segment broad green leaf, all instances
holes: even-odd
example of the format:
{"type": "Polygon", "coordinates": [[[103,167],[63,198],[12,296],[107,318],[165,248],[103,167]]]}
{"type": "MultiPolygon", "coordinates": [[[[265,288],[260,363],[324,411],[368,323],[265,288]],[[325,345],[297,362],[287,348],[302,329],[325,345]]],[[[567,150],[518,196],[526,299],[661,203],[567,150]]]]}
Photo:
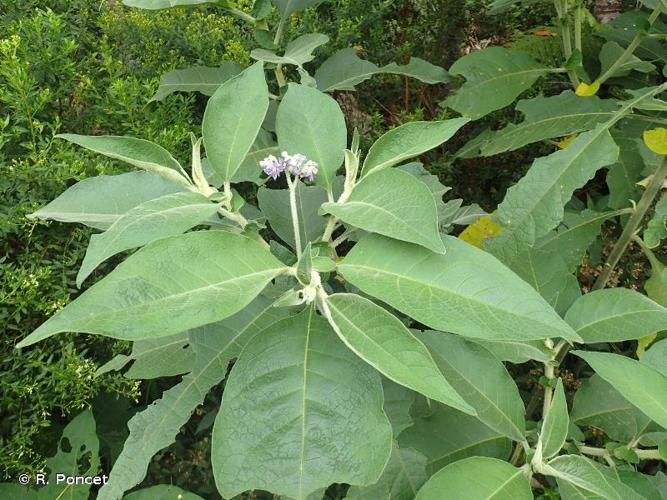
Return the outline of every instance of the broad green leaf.
{"type": "MultiPolygon", "coordinates": [[[[313,241],[322,235],[327,222],[325,218],[318,215],[318,208],[327,201],[327,194],[321,186],[307,186],[299,181],[296,192],[297,208],[301,238],[301,242],[313,241]]],[[[267,218],[272,230],[286,243],[292,248],[295,248],[294,233],[292,223],[288,190],[275,190],[262,187],[258,191],[257,195],[260,209],[267,218]]]]}
{"type": "Polygon", "coordinates": [[[195,408],[203,403],[208,391],[224,379],[229,362],[237,356],[250,338],[289,314],[287,309],[273,307],[273,300],[261,294],[243,310],[221,322],[206,325],[190,332],[189,337],[195,353],[195,361],[192,371],[179,383],[163,393],[162,398],[134,416],[128,424],[130,435],[120,456],[115,463],[107,484],[100,491],[99,500],[120,498],[124,492],[140,483],[144,478],[152,456],[173,442],[181,427],[186,424],[195,408]]]}
{"type": "Polygon", "coordinates": [[[425,470],[427,459],[424,455],[414,449],[401,449],[394,443],[391,456],[378,482],[370,486],[362,487],[353,486],[348,491],[345,497],[346,500],[390,499],[395,500],[414,500],[415,496],[428,477],[425,470]]]}
{"type": "Polygon", "coordinates": [[[660,372],[667,377],[667,339],[663,339],[653,344],[646,352],[645,352],[640,361],[644,364],[651,367],[660,372]]]}
{"type": "Polygon", "coordinates": [[[653,300],[663,306],[667,307],[667,267],[649,250],[648,256],[651,266],[651,274],[648,280],[644,284],[644,288],[648,296],[653,300]]]}
{"type": "Polygon", "coordinates": [[[631,200],[638,200],[643,192],[636,183],[641,179],[645,164],[640,149],[645,147],[641,141],[623,128],[612,131],[612,136],[620,149],[618,161],[608,167],[606,181],[609,191],[609,199],[608,204],[611,208],[618,209],[631,206],[631,200]]]}
{"type": "Polygon", "coordinates": [[[91,411],[87,410],[79,414],[65,427],[61,439],[57,441],[57,453],[46,460],[46,466],[50,472],[47,485],[37,491],[35,497],[39,500],[49,500],[60,498],[83,500],[89,498],[90,485],[68,485],[62,482],[56,483],[56,474],[60,473],[69,476],[96,476],[100,470],[99,451],[99,442],[96,432],[96,423],[91,411]],[[66,449],[62,442],[67,442],[69,446],[66,449]]]}
{"type": "Polygon", "coordinates": [[[504,459],[508,458],[512,448],[511,441],[500,433],[487,427],[479,419],[437,403],[431,403],[432,413],[415,419],[415,424],[402,432],[398,439],[401,448],[414,448],[428,457],[427,471],[430,475],[446,465],[471,456],[486,456],[504,459]]]}
{"type": "Polygon", "coordinates": [[[510,263],[525,249],[534,245],[537,239],[545,235],[560,223],[564,215],[564,207],[576,189],[582,186],[594,176],[598,169],[614,163],[618,156],[618,149],[607,129],[607,125],[599,125],[596,129],[582,134],[566,148],[548,156],[536,159],[526,175],[514,186],[510,188],[495,215],[505,229],[499,235],[485,242],[485,247],[504,262],[510,263]]]}
{"type": "Polygon", "coordinates": [[[643,236],[644,241],[649,248],[654,248],[660,245],[661,241],[667,238],[667,194],[663,194],[659,201],[655,205],[654,215],[648,223],[644,231],[643,236]]]}
{"type": "Polygon", "coordinates": [[[413,419],[410,413],[411,408],[417,397],[417,393],[386,378],[383,378],[384,406],[384,410],[392,426],[393,434],[396,437],[405,429],[409,427],[413,424],[413,419]]]}
{"type": "Polygon", "coordinates": [[[667,429],[667,376],[658,371],[635,360],[619,355],[607,353],[580,351],[574,351],[575,354],[585,360],[601,377],[614,386],[626,399],[663,428],[667,429]]]}
{"type": "Polygon", "coordinates": [[[628,442],[637,438],[647,430],[651,420],[636,408],[616,390],[613,386],[598,375],[595,375],[584,381],[582,387],[576,392],[570,416],[571,421],[580,425],[587,425],[603,430],[611,439],[621,442],[628,442]]]}
{"type": "Polygon", "coordinates": [[[257,60],[278,64],[289,64],[301,67],[315,58],[313,51],[318,47],[329,42],[329,37],[325,35],[317,33],[309,33],[301,36],[289,42],[285,49],[284,56],[279,56],[271,51],[264,49],[254,49],[251,53],[251,57],[257,60]]]}
{"type": "Polygon", "coordinates": [[[582,211],[565,211],[562,222],[557,228],[538,240],[535,245],[535,250],[550,253],[557,253],[565,263],[568,271],[573,272],[580,266],[585,252],[596,239],[599,234],[602,223],[609,218],[620,215],[620,211],[598,212],[586,209],[582,211]]]}
{"type": "Polygon", "coordinates": [[[421,247],[375,235],[368,235],[355,245],[338,267],[345,279],[365,292],[376,297],[431,328],[489,340],[530,340],[556,337],[577,340],[577,335],[531,287],[490,255],[456,238],[448,236],[443,238],[447,251],[445,255],[433,253],[421,247]]]}
{"type": "MultiPolygon", "coordinates": [[[[637,71],[643,73],[650,73],[656,69],[655,65],[647,61],[644,61],[634,54],[630,54],[629,57],[625,57],[624,62],[607,78],[616,77],[620,77],[629,75],[631,71],[637,71]]],[[[606,74],[609,69],[620,59],[624,52],[624,48],[614,41],[608,41],[602,47],[599,53],[599,59],[601,64],[600,75],[606,74]]]]}
{"type": "Polygon", "coordinates": [[[346,90],[351,91],[355,90],[355,85],[363,82],[379,72],[379,67],[373,63],[362,59],[358,57],[354,48],[346,48],[335,53],[320,66],[314,76],[317,83],[317,88],[323,92],[331,92],[335,90],[346,90]]]}
{"type": "Polygon", "coordinates": [[[406,76],[414,78],[428,84],[442,83],[451,81],[451,78],[445,69],[432,64],[420,58],[411,57],[407,64],[403,65],[399,65],[395,63],[391,63],[379,69],[379,72],[406,76]]]}
{"type": "Polygon", "coordinates": [[[167,180],[189,189],[190,183],[186,177],[180,164],[167,150],[158,145],[146,140],[123,136],[87,136],[72,134],[60,134],[55,136],[105,156],[122,161],[141,169],[157,174],[167,180]]]}
{"type": "MultiPolygon", "coordinates": [[[[263,172],[258,163],[269,155],[278,156],[281,152],[271,133],[261,128],[255,141],[239,168],[232,178],[232,183],[249,182],[259,185],[264,184],[267,180],[262,178],[263,172]]],[[[221,177],[214,175],[209,177],[207,172],[207,178],[211,184],[220,187],[223,183],[221,177]]]]}
{"type": "Polygon", "coordinates": [[[512,103],[522,92],[531,87],[539,77],[547,74],[550,70],[533,60],[530,55],[520,51],[507,49],[500,47],[489,47],[469,54],[457,60],[449,70],[450,74],[463,76],[466,80],[462,87],[445,101],[443,104],[472,119],[477,119],[491,112],[505,107],[512,103]]]}
{"type": "Polygon", "coordinates": [[[133,492],[123,497],[123,500],[204,500],[200,496],[182,489],[174,485],[161,484],[138,490],[133,492]]]}
{"type": "MultiPolygon", "coordinates": [[[[576,96],[572,90],[567,90],[558,95],[547,97],[542,96],[518,101],[515,109],[524,114],[524,120],[517,124],[511,124],[493,134],[487,139],[480,142],[476,139],[477,143],[474,148],[482,156],[490,156],[517,149],[532,143],[554,138],[562,137],[592,129],[599,123],[609,120],[618,108],[618,103],[612,99],[604,100],[594,96],[588,99],[582,99],[576,96]]],[[[466,153],[466,157],[473,156],[466,153]]]]}
{"type": "Polygon", "coordinates": [[[123,214],[137,205],[162,196],[183,191],[184,187],[169,181],[156,174],[148,172],[131,172],[113,176],[100,176],[83,179],[69,188],[54,200],[44,207],[29,215],[30,219],[48,219],[66,222],[78,222],[97,229],[106,230],[123,214]]]}
{"type": "Polygon", "coordinates": [[[346,223],[364,230],[420,245],[438,253],[446,253],[438,229],[438,217],[436,203],[428,187],[411,174],[397,170],[385,170],[363,178],[355,187],[349,199],[342,203],[324,203],[320,212],[334,215],[346,223]]]}
{"type": "Polygon", "coordinates": [[[261,489],[298,499],[304,499],[312,492],[336,482],[360,486],[370,485],[378,480],[391,452],[391,427],[382,409],[382,390],[380,378],[374,370],[346,348],[323,318],[317,315],[311,306],[296,317],[283,320],[256,336],[245,346],[227,381],[222,407],[217,416],[212,439],[212,464],[217,486],[223,496],[229,498],[248,490],[261,489]]]}
{"type": "Polygon", "coordinates": [[[347,131],[343,114],[337,102],[329,96],[311,87],[291,83],[278,109],[276,120],[276,131],[280,148],[291,154],[300,153],[317,162],[320,167],[315,181],[330,192],[337,171],[344,159],[344,151],[347,146],[347,131]]]}
{"type": "Polygon", "coordinates": [[[130,7],[152,10],[164,9],[168,8],[184,6],[191,6],[209,3],[215,3],[217,0],[123,0],[123,4],[130,7]]]}
{"type": "Polygon", "coordinates": [[[521,442],[525,441],[525,408],[516,385],[502,363],[483,347],[454,335],[442,332],[427,331],[419,337],[429,349],[438,366],[449,382],[465,401],[476,410],[478,419],[491,428],[516,441],[521,442]]]}
{"type": "Polygon", "coordinates": [[[393,129],[383,135],[372,145],[364,162],[362,172],[363,177],[380,170],[391,167],[434,148],[449,140],[459,129],[469,121],[466,117],[442,121],[424,122],[420,121],[410,122],[393,129]]]}
{"type": "Polygon", "coordinates": [[[238,75],[228,80],[220,86],[209,100],[205,111],[202,126],[203,138],[207,156],[214,171],[220,175],[225,182],[230,182],[254,143],[266,114],[269,104],[268,88],[265,80],[263,64],[258,62],[238,75]]]}
{"type": "Polygon", "coordinates": [[[318,5],[325,0],[273,0],[273,2],[276,6],[280,12],[283,19],[285,19],[295,12],[302,11],[309,7],[313,7],[318,5]]]}
{"type": "Polygon", "coordinates": [[[523,471],[506,462],[497,459],[485,457],[472,457],[451,464],[439,471],[429,479],[419,491],[416,500],[442,500],[443,495],[454,492],[458,497],[479,500],[532,500],[533,496],[528,478],[523,471]]]}
{"type": "Polygon", "coordinates": [[[145,245],[158,239],[183,233],[217,213],[218,206],[200,194],[192,192],[183,192],[166,195],[143,203],[131,209],[117,219],[105,233],[92,235],[86,254],[77,277],[77,285],[81,286],[82,282],[103,262],[110,257],[120,252],[145,245]]]}
{"type": "Polygon", "coordinates": [[[569,420],[567,403],[563,386],[562,379],[558,378],[549,409],[545,417],[541,429],[540,440],[543,459],[547,459],[557,455],[565,443],[568,434],[569,420]]]}
{"type": "Polygon", "coordinates": [[[335,53],[320,66],[314,75],[317,83],[317,88],[324,92],[331,92],[335,90],[343,90],[354,91],[356,85],[378,74],[393,74],[411,77],[428,84],[440,83],[452,80],[445,69],[413,56],[405,66],[393,63],[380,67],[373,63],[359,58],[354,48],[346,48],[335,53]]]}
{"type": "Polygon", "coordinates": [[[178,375],[191,371],[195,360],[195,354],[191,344],[188,332],[183,332],[172,336],[135,342],[131,353],[127,358],[134,361],[124,376],[131,379],[152,379],[162,377],[178,375]]]}
{"type": "Polygon", "coordinates": [[[474,414],[473,408],[465,402],[439,370],[429,351],[420,340],[416,337],[395,317],[383,308],[364,298],[354,294],[333,294],[326,300],[336,332],[344,343],[361,358],[390,379],[430,398],[468,413],[474,414]]]}
{"type": "Polygon", "coordinates": [[[573,303],[582,295],[577,278],[568,267],[561,252],[557,250],[544,251],[533,248],[523,251],[511,264],[510,268],[535,289],[556,311],[559,315],[563,316],[573,303]]]}
{"type": "Polygon", "coordinates": [[[615,288],[594,291],[584,295],[575,302],[567,312],[565,320],[582,338],[586,343],[617,342],[641,338],[652,333],[667,329],[667,308],[656,303],[644,295],[633,290],[624,288],[615,288]]]}
{"type": "Polygon", "coordinates": [[[98,282],[19,343],[16,347],[24,347],[61,332],[83,332],[130,340],[149,339],[172,334],[223,319],[241,310],[274,278],[286,268],[257,242],[239,235],[218,231],[189,233],[156,241],[133,255],[117,267],[105,278],[98,282]]]}
{"type": "Polygon", "coordinates": [[[158,101],[162,100],[167,96],[175,92],[199,92],[207,96],[213,95],[218,88],[225,82],[231,78],[239,74],[243,69],[238,63],[229,61],[223,61],[220,67],[216,67],[194,66],[189,68],[173,70],[166,73],[161,77],[157,91],[150,101],[158,101]]]}
{"type": "Polygon", "coordinates": [[[599,496],[606,500],[639,500],[646,499],[616,479],[610,474],[605,472],[602,468],[590,460],[582,456],[574,455],[564,455],[555,458],[542,467],[542,473],[556,478],[560,481],[566,481],[576,488],[599,496]]]}
{"type": "Polygon", "coordinates": [[[478,339],[470,339],[485,348],[501,361],[506,361],[517,364],[524,363],[530,360],[534,360],[542,362],[548,362],[551,358],[551,354],[544,344],[541,340],[526,341],[522,342],[518,341],[511,341],[503,342],[478,339]]]}

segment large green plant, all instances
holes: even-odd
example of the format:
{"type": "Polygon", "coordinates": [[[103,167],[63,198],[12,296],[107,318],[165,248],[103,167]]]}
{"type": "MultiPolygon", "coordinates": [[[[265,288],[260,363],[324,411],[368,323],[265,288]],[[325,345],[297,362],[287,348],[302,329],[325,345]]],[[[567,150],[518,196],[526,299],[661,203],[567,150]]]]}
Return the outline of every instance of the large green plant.
{"type": "MultiPolygon", "coordinates": [[[[667,339],[654,343],[639,360],[607,352],[603,344],[644,338],[667,327],[664,268],[640,237],[642,224],[667,176],[663,94],[667,88],[656,71],[660,61],[636,61],[635,50],[653,44],[663,3],[656,3],[644,26],[628,39],[627,30],[613,26],[601,34],[617,40],[602,48],[600,77],[591,81],[585,71],[580,48],[583,5],[557,0],[566,62],[559,68],[543,67],[524,53],[493,47],[469,54],[449,69],[467,81],[443,103],[463,116],[445,121],[407,123],[386,133],[365,152],[360,151],[358,133],[348,135],[342,111],[326,92],[350,88],[379,71],[399,72],[429,81],[447,80],[446,71],[419,60],[380,69],[349,51],[338,52],[311,75],[306,66],[315,48],[327,41],[318,34],[303,35],[279,50],[257,49],[253,66],[190,70],[164,78],[162,91],[195,89],[212,94],[204,114],[201,139],[193,135],[189,170],[166,150],[148,141],[128,137],[63,135],[63,139],[138,167],[142,172],[87,179],[35,213],[34,217],[81,222],[105,232],[93,236],[78,278],[80,283],[103,261],[123,250],[142,248],[17,345],[20,349],[62,332],[77,331],[134,341],[133,354],[112,360],[104,370],[118,368],[133,359],[132,369],[156,376],[184,373],[183,380],[129,422],[130,435],[98,498],[118,498],[143,480],[151,457],[169,444],[211,388],[226,379],[222,403],[213,428],[211,459],[217,487],[225,499],[256,488],[291,498],[317,498],[332,483],[347,483],[350,498],[532,498],[531,490],[558,490],[562,498],[660,498],[665,475],[643,475],[633,467],[644,460],[664,461],[667,444],[667,339]],[[535,161],[524,178],[511,188],[491,219],[480,219],[462,238],[483,245],[483,250],[446,233],[453,224],[469,224],[471,208],[441,200],[446,188],[411,159],[447,141],[467,123],[510,104],[538,79],[549,74],[567,74],[575,90],[523,102],[527,122],[479,137],[464,149],[471,156],[579,133],[556,152],[535,161]],[[624,216],[624,229],[590,294],[582,295],[574,273],[605,219],[624,216]],[[646,249],[656,272],[645,287],[652,299],[631,289],[603,289],[632,238],[646,249]],[[598,344],[597,349],[573,352],[596,372],[577,392],[571,412],[557,368],[573,344],[598,344]],[[603,168],[609,168],[609,211],[575,211],[572,194],[603,168]],[[503,362],[522,363],[529,359],[544,364],[544,379],[527,408],[503,362]],[[651,85],[630,89],[618,100],[594,97],[601,84],[634,71],[653,72],[651,85]],[[640,200],[625,208],[621,202],[642,174],[644,162],[650,175],[640,200]],[[592,446],[578,426],[596,426],[607,435],[605,446],[592,446]],[[235,185],[246,180],[258,184],[257,207],[241,196],[235,185]],[[494,237],[471,237],[480,226],[494,237]],[[542,394],[543,404],[535,426],[533,414],[542,394]],[[275,80],[267,84],[265,68],[271,69],[275,80]],[[289,74],[299,75],[300,83],[288,83],[289,74]]],[[[283,24],[296,11],[320,2],[275,1],[278,12],[274,43],[280,45],[283,24]]],[[[642,235],[656,247],[665,234],[663,202],[642,235]]],[[[263,30],[270,5],[258,1],[252,14],[223,6],[263,30]]],[[[158,8],[203,1],[127,0],[133,6],[158,8]]]]}

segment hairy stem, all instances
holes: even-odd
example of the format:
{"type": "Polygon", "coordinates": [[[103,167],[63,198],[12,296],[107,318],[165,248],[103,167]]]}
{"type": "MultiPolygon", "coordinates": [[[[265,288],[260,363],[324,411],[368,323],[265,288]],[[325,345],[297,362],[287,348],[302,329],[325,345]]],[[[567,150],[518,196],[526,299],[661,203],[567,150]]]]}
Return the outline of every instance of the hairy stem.
{"type": "Polygon", "coordinates": [[[611,273],[626,250],[633,236],[638,229],[643,219],[658,193],[667,175],[667,156],[657,171],[649,183],[634,212],[627,223],[619,239],[613,248],[603,268],[602,272],[597,279],[593,287],[594,291],[605,287],[611,273]]]}
{"type": "Polygon", "coordinates": [[[551,361],[544,363],[545,371],[545,376],[548,380],[548,383],[544,387],[544,392],[543,407],[542,414],[543,418],[546,416],[551,406],[553,395],[553,389],[550,384],[551,381],[555,379],[555,370],[554,366],[551,361]]]}
{"type": "Polygon", "coordinates": [[[299,224],[298,213],[296,201],[296,190],[299,182],[297,178],[292,179],[290,174],[286,172],[286,177],[289,189],[289,195],[291,214],[293,228],[294,234],[297,259],[300,259],[302,254],[301,239],[299,224]]]}
{"type": "MultiPolygon", "coordinates": [[[[617,60],[598,79],[600,83],[604,83],[608,79],[613,76],[617,69],[627,62],[646,35],[644,31],[638,31],[628,46],[617,60]]],[[[649,29],[653,25],[660,15],[663,8],[659,1],[648,19],[649,29]]]]}
{"type": "MultiPolygon", "coordinates": [[[[555,0],[554,4],[558,19],[558,23],[561,37],[561,42],[565,61],[569,60],[573,52],[570,26],[569,11],[569,4],[568,0],[555,0]]],[[[573,86],[576,87],[580,81],[573,70],[568,70],[567,72],[573,86]]]]}

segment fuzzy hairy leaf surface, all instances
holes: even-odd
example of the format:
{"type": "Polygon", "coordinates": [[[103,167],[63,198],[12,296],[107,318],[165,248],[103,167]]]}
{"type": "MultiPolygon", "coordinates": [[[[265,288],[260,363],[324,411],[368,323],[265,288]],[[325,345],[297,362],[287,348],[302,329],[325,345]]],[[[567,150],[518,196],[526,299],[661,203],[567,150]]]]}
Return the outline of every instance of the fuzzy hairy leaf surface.
{"type": "Polygon", "coordinates": [[[476,418],[440,404],[430,404],[430,413],[415,417],[413,425],[402,431],[398,438],[400,447],[416,449],[428,457],[427,471],[430,475],[447,465],[462,459],[474,456],[484,456],[507,459],[512,450],[512,442],[501,433],[490,428],[476,418]]]}
{"type": "Polygon", "coordinates": [[[142,246],[159,239],[180,234],[190,229],[216,213],[218,206],[199,193],[187,192],[169,194],[143,203],[129,210],[118,218],[104,233],[92,235],[87,251],[77,277],[78,286],[103,262],[112,256],[123,251],[142,246]]]}
{"type": "Polygon", "coordinates": [[[165,336],[223,319],[239,311],[261,292],[268,283],[285,269],[284,265],[256,242],[239,235],[218,231],[189,233],[156,241],[134,254],[75,300],[48,320],[16,346],[23,347],[58,333],[72,331],[90,333],[129,340],[139,340],[165,336]]]}
{"type": "Polygon", "coordinates": [[[181,192],[186,188],[178,184],[171,182],[156,174],[149,172],[131,172],[113,176],[102,175],[81,180],[69,188],[50,203],[27,217],[32,219],[55,220],[63,222],[78,222],[97,229],[106,230],[122,215],[131,209],[147,201],[155,199],[165,195],[181,192]]]}
{"type": "Polygon", "coordinates": [[[394,316],[383,308],[364,298],[355,294],[333,294],[327,300],[336,332],[347,346],[364,360],[388,378],[430,398],[468,413],[474,413],[473,409],[457,392],[443,375],[425,345],[416,337],[394,316]]]}
{"type": "Polygon", "coordinates": [[[419,336],[430,350],[438,366],[447,379],[468,404],[476,410],[478,419],[491,428],[518,442],[525,441],[525,409],[516,385],[502,363],[483,347],[457,336],[443,332],[428,331],[419,336]]]}
{"type": "Polygon", "coordinates": [[[213,95],[218,88],[225,82],[231,78],[239,74],[243,69],[238,63],[227,61],[223,61],[220,67],[214,67],[196,66],[184,69],[178,69],[167,72],[161,77],[157,91],[150,101],[158,101],[162,100],[169,95],[175,92],[198,92],[204,95],[209,96],[213,95]]]}
{"type": "Polygon", "coordinates": [[[371,146],[365,159],[362,170],[362,176],[366,176],[379,170],[391,167],[436,147],[450,139],[459,129],[470,121],[466,118],[455,118],[450,120],[426,122],[422,121],[409,122],[393,129],[384,134],[371,146]]]}
{"type": "Polygon", "coordinates": [[[472,457],[451,464],[434,474],[419,491],[416,500],[442,500],[444,492],[454,492],[462,498],[472,498],[482,500],[531,500],[533,497],[527,476],[519,469],[504,461],[487,457],[472,457]]]}
{"type": "Polygon", "coordinates": [[[567,404],[562,379],[558,378],[549,409],[547,413],[544,417],[544,421],[542,425],[540,435],[541,450],[543,458],[550,458],[558,454],[565,443],[568,434],[569,420],[567,404]]]}
{"type": "Polygon", "coordinates": [[[201,327],[190,332],[189,339],[195,353],[195,360],[191,372],[183,377],[182,381],[164,393],[161,398],[132,418],[128,424],[130,435],[110,474],[108,483],[100,490],[99,499],[115,499],[121,497],[123,492],[140,483],[144,478],[151,459],[159,451],[172,443],[180,429],[189,419],[195,408],[202,403],[209,390],[224,379],[229,362],[238,355],[251,337],[290,314],[287,309],[273,307],[273,300],[261,294],[243,310],[226,320],[201,327]]]}
{"type": "Polygon", "coordinates": [[[508,190],[504,200],[498,207],[496,216],[504,228],[498,237],[487,240],[485,247],[504,262],[512,262],[523,250],[534,245],[537,239],[545,235],[560,223],[564,215],[564,207],[576,189],[582,186],[594,176],[598,169],[614,163],[618,156],[618,149],[607,129],[607,125],[599,125],[596,129],[582,134],[566,148],[548,156],[536,159],[527,174],[514,186],[508,190]]]}
{"type": "Polygon", "coordinates": [[[382,409],[382,389],[380,377],[373,369],[347,349],[324,319],[318,316],[311,307],[294,317],[279,322],[255,337],[245,347],[229,376],[221,409],[218,414],[213,432],[212,463],[217,486],[223,496],[232,497],[250,489],[262,489],[297,499],[304,499],[312,492],[336,482],[363,486],[373,484],[378,480],[391,453],[391,426],[382,409]]]}
{"type": "Polygon", "coordinates": [[[506,49],[502,47],[491,47],[475,51],[457,60],[449,70],[450,74],[464,76],[467,82],[443,103],[443,104],[472,119],[477,119],[491,112],[509,105],[524,91],[532,86],[539,77],[548,73],[549,69],[536,62],[529,54],[520,51],[506,49]]]}
{"type": "Polygon", "coordinates": [[[626,399],[659,425],[667,430],[667,376],[660,372],[638,361],[616,354],[582,351],[574,351],[573,353],[585,360],[600,376],[614,386],[626,399]]]}
{"type": "Polygon", "coordinates": [[[344,222],[365,230],[423,246],[437,253],[445,253],[445,248],[439,235],[436,202],[427,186],[413,175],[399,170],[392,169],[378,172],[372,175],[364,177],[355,187],[349,199],[343,203],[324,203],[320,212],[332,214],[344,222]]]}
{"type": "Polygon", "coordinates": [[[425,248],[376,235],[368,235],[361,240],[337,267],[345,279],[365,292],[376,297],[431,328],[477,338],[492,340],[526,340],[559,337],[576,340],[577,336],[536,291],[489,254],[453,237],[445,236],[443,240],[447,249],[446,255],[433,253],[425,248]]]}
{"type": "Polygon", "coordinates": [[[264,73],[263,63],[258,62],[238,75],[228,80],[216,90],[209,100],[204,114],[202,126],[203,139],[207,156],[214,171],[226,182],[231,180],[254,143],[265,117],[269,104],[269,94],[264,73]]]}
{"type": "Polygon", "coordinates": [[[584,295],[577,300],[567,312],[565,319],[586,343],[617,342],[636,339],[667,329],[667,308],[656,303],[644,295],[631,289],[621,288],[614,288],[594,291],[584,295]]]}
{"type": "MultiPolygon", "coordinates": [[[[596,96],[586,99],[581,99],[571,90],[567,90],[558,95],[546,97],[540,96],[531,99],[517,101],[516,110],[524,114],[524,120],[517,124],[511,124],[493,134],[487,140],[480,142],[476,139],[472,140],[477,142],[476,148],[481,156],[490,156],[517,149],[530,144],[552,138],[562,137],[592,129],[599,123],[611,119],[618,106],[617,101],[600,99],[596,96]]],[[[467,153],[466,157],[473,156],[467,153]]]]}
{"type": "Polygon", "coordinates": [[[331,96],[311,87],[291,83],[278,109],[276,120],[276,132],[281,150],[285,150],[290,154],[302,154],[320,164],[315,183],[323,186],[327,191],[331,191],[336,173],[344,158],[344,151],[347,146],[347,130],[343,114],[338,104],[331,96]]]}

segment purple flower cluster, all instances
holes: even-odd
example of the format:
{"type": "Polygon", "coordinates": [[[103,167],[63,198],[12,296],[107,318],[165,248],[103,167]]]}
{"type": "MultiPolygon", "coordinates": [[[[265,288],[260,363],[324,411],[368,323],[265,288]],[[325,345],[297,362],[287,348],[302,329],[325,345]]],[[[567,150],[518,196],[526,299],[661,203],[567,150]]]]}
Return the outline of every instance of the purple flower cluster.
{"type": "Polygon", "coordinates": [[[318,171],[319,166],[315,161],[309,160],[302,154],[289,155],[286,151],[282,151],[282,156],[278,157],[271,155],[260,161],[259,163],[265,173],[275,180],[279,177],[282,172],[286,171],[297,177],[313,181],[318,171]]]}

